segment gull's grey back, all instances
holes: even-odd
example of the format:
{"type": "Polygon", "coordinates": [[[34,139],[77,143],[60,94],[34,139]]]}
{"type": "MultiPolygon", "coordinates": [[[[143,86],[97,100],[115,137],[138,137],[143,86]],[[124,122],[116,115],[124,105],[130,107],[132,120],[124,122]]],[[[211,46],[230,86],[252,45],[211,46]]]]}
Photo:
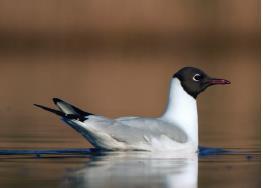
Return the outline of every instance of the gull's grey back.
{"type": "MultiPolygon", "coordinates": [[[[98,124],[91,118],[91,122],[95,123],[93,128],[98,128],[98,131],[103,131],[107,133],[117,140],[121,142],[125,142],[126,144],[145,143],[149,142],[153,138],[159,138],[164,135],[169,138],[179,143],[183,143],[187,142],[187,136],[184,131],[175,125],[157,118],[152,118],[130,117],[121,117],[123,118],[118,118],[114,120],[107,119],[102,118],[98,119],[98,124]]],[[[89,121],[86,122],[89,123],[89,121]]]]}

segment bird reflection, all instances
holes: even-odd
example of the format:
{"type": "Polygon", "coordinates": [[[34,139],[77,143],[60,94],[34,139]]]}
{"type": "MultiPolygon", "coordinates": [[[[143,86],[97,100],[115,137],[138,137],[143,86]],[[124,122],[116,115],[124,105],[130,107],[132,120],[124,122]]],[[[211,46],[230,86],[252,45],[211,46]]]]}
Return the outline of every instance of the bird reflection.
{"type": "Polygon", "coordinates": [[[91,156],[87,165],[81,169],[75,170],[67,175],[63,183],[63,187],[105,187],[109,188],[134,187],[152,187],[183,188],[197,188],[198,172],[198,158],[197,154],[185,155],[181,155],[170,153],[161,153],[139,152],[110,152],[108,153],[102,153],[91,156]]]}

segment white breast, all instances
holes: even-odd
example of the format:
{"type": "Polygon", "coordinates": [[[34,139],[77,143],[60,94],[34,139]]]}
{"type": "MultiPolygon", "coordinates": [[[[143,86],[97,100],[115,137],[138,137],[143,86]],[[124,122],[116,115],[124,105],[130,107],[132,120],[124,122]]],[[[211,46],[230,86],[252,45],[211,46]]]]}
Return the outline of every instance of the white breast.
{"type": "Polygon", "coordinates": [[[171,81],[171,82],[169,98],[167,107],[165,112],[161,118],[162,119],[170,122],[184,130],[191,140],[197,149],[198,145],[198,122],[197,105],[196,100],[185,91],[182,86],[179,79],[175,78],[171,81]]]}

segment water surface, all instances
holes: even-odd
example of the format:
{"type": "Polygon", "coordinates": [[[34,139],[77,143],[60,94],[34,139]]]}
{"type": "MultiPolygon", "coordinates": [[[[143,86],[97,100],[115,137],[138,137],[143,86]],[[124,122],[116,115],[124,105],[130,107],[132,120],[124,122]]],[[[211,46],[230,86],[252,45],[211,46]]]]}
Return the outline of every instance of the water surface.
{"type": "MultiPolygon", "coordinates": [[[[78,153],[76,148],[72,154],[47,154],[35,155],[31,154],[23,155],[1,155],[0,187],[36,187],[73,187],[120,187],[176,187],[185,188],[208,187],[260,187],[260,152],[252,149],[248,150],[234,149],[227,150],[231,152],[218,152],[214,153],[209,150],[210,154],[204,151],[201,155],[194,154],[182,155],[176,153],[126,152],[91,152],[86,150],[78,153]]],[[[56,150],[48,150],[52,152],[56,150]]]]}

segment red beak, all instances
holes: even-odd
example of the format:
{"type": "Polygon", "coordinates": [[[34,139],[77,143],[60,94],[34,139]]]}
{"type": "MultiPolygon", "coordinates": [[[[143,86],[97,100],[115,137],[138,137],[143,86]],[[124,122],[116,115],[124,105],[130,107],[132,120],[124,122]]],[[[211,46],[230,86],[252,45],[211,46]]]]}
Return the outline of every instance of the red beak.
{"type": "Polygon", "coordinates": [[[212,85],[216,85],[220,84],[221,85],[230,84],[231,82],[227,80],[224,79],[212,78],[211,79],[210,78],[208,82],[212,85]]]}

